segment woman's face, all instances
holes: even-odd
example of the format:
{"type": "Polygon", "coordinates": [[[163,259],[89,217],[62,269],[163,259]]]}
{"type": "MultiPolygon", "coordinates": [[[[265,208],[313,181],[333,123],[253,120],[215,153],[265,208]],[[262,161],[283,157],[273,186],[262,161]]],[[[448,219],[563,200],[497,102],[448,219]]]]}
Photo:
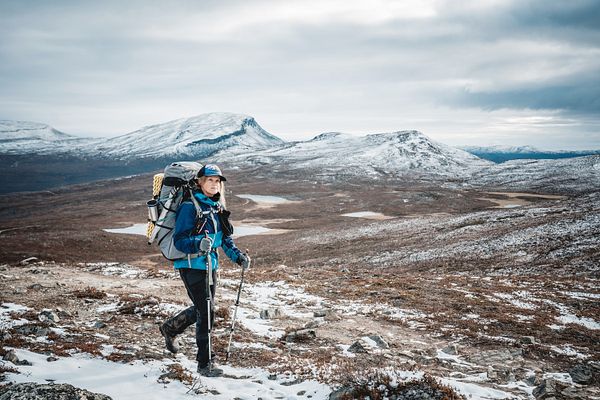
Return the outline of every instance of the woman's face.
{"type": "Polygon", "coordinates": [[[202,177],[197,181],[202,191],[206,196],[211,197],[218,193],[220,189],[220,183],[221,181],[219,177],[215,176],[210,176],[206,177],[202,177]]]}

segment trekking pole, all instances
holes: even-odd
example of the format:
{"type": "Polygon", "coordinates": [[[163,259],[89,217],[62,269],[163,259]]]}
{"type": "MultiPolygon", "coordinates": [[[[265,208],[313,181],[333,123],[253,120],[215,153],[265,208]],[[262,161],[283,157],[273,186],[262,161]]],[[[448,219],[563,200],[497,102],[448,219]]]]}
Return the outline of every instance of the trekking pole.
{"type": "MultiPolygon", "coordinates": [[[[212,281],[212,259],[210,253],[212,249],[204,250],[207,266],[206,286],[206,290],[207,314],[208,336],[208,352],[209,370],[213,369],[212,368],[212,355],[211,332],[212,328],[211,319],[211,309],[212,297],[210,288],[212,281]]],[[[210,239],[208,235],[208,231],[205,231],[205,237],[210,239]]]]}
{"type": "MultiPolygon", "coordinates": [[[[235,306],[233,319],[232,320],[232,324],[230,330],[230,334],[227,348],[225,362],[227,362],[230,354],[230,349],[232,341],[233,334],[234,332],[237,313],[238,310],[240,297],[244,280],[244,273],[245,269],[242,267],[240,284],[238,290],[235,306]]],[[[246,250],[246,254],[248,254],[248,250],[246,250]]]]}

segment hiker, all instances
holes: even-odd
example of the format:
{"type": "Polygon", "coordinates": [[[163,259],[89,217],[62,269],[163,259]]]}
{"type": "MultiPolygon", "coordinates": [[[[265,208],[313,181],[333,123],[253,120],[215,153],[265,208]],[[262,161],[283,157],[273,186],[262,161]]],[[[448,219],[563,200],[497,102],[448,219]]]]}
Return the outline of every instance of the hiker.
{"type": "Polygon", "coordinates": [[[160,331],[164,338],[166,347],[171,353],[177,353],[178,349],[175,337],[192,324],[196,323],[196,335],[198,371],[201,375],[213,377],[222,375],[222,370],[216,367],[212,361],[214,354],[210,353],[209,311],[207,287],[207,264],[212,264],[212,284],[210,288],[210,327],[214,324],[214,299],[217,283],[218,255],[217,248],[221,247],[225,254],[235,263],[246,269],[250,266],[250,257],[236,247],[231,236],[231,226],[228,221],[229,213],[225,208],[224,184],[226,180],[217,165],[206,165],[198,171],[196,182],[197,187],[193,194],[204,215],[198,216],[195,206],[189,198],[182,203],[177,211],[174,234],[174,245],[180,251],[185,252],[188,257],[174,261],[174,268],[178,270],[193,305],[163,323],[160,327],[160,331]],[[209,257],[204,256],[208,253],[209,257]]]}

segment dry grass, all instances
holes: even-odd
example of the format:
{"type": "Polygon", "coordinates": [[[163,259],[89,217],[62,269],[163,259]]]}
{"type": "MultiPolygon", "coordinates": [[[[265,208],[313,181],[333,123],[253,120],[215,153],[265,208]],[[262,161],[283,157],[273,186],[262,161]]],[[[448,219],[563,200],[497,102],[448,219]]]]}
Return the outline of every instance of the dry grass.
{"type": "Polygon", "coordinates": [[[415,393],[421,393],[421,396],[439,400],[465,400],[467,399],[448,386],[442,385],[433,378],[427,375],[421,379],[397,383],[385,372],[376,371],[363,375],[349,376],[344,386],[344,392],[339,398],[345,400],[359,399],[382,400],[387,399],[406,394],[411,398],[416,398],[415,393]]]}
{"type": "Polygon", "coordinates": [[[166,384],[173,380],[177,380],[189,385],[193,383],[193,376],[183,368],[180,364],[174,363],[166,366],[166,370],[157,380],[159,383],[166,384]]]}
{"type": "Polygon", "coordinates": [[[98,288],[92,287],[88,287],[80,290],[76,290],[72,292],[73,295],[78,298],[97,299],[103,299],[107,297],[107,294],[103,291],[96,289],[98,288]]]}

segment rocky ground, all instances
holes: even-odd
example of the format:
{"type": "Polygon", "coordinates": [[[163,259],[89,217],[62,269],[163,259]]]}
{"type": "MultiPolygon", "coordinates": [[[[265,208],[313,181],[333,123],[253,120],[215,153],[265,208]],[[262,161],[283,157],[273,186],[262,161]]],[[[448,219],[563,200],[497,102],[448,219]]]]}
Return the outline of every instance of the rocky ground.
{"type": "MultiPolygon", "coordinates": [[[[459,184],[422,182],[364,182],[337,184],[298,179],[278,181],[257,174],[250,178],[234,172],[229,180],[228,199],[236,221],[276,228],[277,235],[243,236],[236,241],[241,248],[248,248],[255,261],[244,284],[230,364],[237,368],[259,367],[292,386],[299,385],[294,398],[304,398],[302,382],[312,379],[338,389],[384,371],[426,378],[453,388],[456,393],[475,398],[599,398],[599,340],[600,192],[570,193],[553,188],[550,193],[513,193],[466,188],[459,184]],[[236,194],[267,194],[285,197],[293,202],[272,206],[241,198],[236,194]],[[373,219],[343,216],[343,214],[369,211],[383,214],[373,219]]],[[[4,196],[0,213],[0,288],[2,305],[2,347],[6,384],[21,361],[11,349],[26,349],[55,358],[82,353],[122,363],[138,360],[170,360],[185,367],[171,372],[171,378],[193,385],[192,371],[178,358],[166,353],[157,327],[160,322],[189,303],[181,282],[154,247],[147,247],[142,236],[107,233],[101,229],[125,227],[145,220],[144,202],[149,196],[150,175],[31,194],[4,196]]],[[[215,345],[219,359],[223,362],[240,270],[225,260],[221,269],[215,345]]],[[[192,327],[181,337],[184,358],[195,357],[192,327]]]]}

